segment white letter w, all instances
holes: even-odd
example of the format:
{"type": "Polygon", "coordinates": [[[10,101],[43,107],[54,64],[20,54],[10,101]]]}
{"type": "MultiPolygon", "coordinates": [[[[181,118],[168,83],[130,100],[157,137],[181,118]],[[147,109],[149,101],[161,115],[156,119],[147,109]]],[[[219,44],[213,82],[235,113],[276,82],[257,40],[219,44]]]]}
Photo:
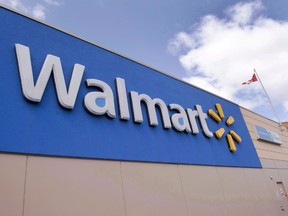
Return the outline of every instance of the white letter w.
{"type": "Polygon", "coordinates": [[[78,64],[74,64],[74,66],[70,82],[68,92],[66,86],[62,67],[61,62],[59,57],[48,54],[43,65],[38,78],[34,86],[34,81],[29,48],[20,44],[15,44],[19,70],[22,88],[23,93],[26,99],[35,102],[40,102],[47,84],[52,72],[53,72],[57,95],[59,103],[64,107],[69,109],[73,109],[75,104],[76,99],[84,72],[85,66],[78,64]]]}

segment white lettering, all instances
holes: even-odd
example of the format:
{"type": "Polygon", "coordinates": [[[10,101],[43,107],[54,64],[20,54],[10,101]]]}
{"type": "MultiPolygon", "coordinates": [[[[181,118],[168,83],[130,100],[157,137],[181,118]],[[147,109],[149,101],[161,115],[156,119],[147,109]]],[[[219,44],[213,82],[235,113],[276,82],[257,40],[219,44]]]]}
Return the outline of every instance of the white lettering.
{"type": "Polygon", "coordinates": [[[207,125],[206,119],[208,118],[206,113],[203,113],[202,108],[200,105],[196,105],[196,110],[197,110],[200,121],[204,134],[208,137],[213,137],[213,134],[209,129],[207,125]]]}
{"type": "Polygon", "coordinates": [[[128,106],[127,93],[126,89],[125,80],[121,78],[116,78],[116,82],[117,92],[120,115],[120,118],[124,120],[129,120],[130,118],[129,110],[128,106]]]}
{"type": "Polygon", "coordinates": [[[184,131],[184,130],[189,133],[191,133],[191,129],[189,123],[186,113],[183,107],[177,104],[170,104],[169,107],[171,110],[175,110],[179,112],[174,114],[173,114],[171,118],[171,120],[175,129],[179,131],[184,131]]]}
{"type": "Polygon", "coordinates": [[[171,128],[171,124],[167,107],[163,100],[156,98],[152,100],[148,95],[144,94],[140,94],[140,96],[138,92],[131,91],[130,93],[131,95],[133,112],[134,116],[134,121],[139,123],[143,123],[143,118],[141,106],[141,102],[142,100],[145,104],[147,108],[149,120],[150,125],[154,126],[158,126],[158,121],[156,113],[156,105],[159,107],[162,115],[163,127],[166,128],[171,128]]]}
{"type": "Polygon", "coordinates": [[[60,59],[59,57],[48,54],[43,65],[35,86],[34,81],[29,48],[20,44],[15,44],[20,76],[22,88],[23,96],[30,101],[36,102],[40,102],[49,79],[53,72],[56,90],[59,103],[64,107],[69,109],[73,109],[75,104],[76,99],[84,71],[85,67],[79,64],[75,64],[73,70],[70,82],[68,92],[66,86],[63,72],[60,59]]]}
{"type": "Polygon", "coordinates": [[[87,110],[91,113],[95,115],[100,115],[107,114],[109,117],[114,118],[116,117],[114,101],[113,93],[112,90],[109,85],[102,81],[95,79],[87,79],[86,82],[87,86],[89,86],[101,88],[102,92],[97,91],[86,94],[84,98],[84,105],[87,110]],[[97,99],[101,99],[105,101],[103,106],[97,104],[97,99]]]}
{"type": "Polygon", "coordinates": [[[196,117],[198,117],[198,112],[196,110],[188,109],[190,108],[186,109],[188,116],[192,129],[192,133],[194,134],[198,134],[199,132],[198,125],[197,127],[196,117]]]}
{"type": "MultiPolygon", "coordinates": [[[[66,86],[61,62],[59,57],[52,55],[47,55],[35,85],[33,75],[31,59],[29,47],[24,46],[20,44],[15,44],[17,59],[18,63],[23,95],[27,100],[35,102],[40,102],[52,73],[53,73],[57,96],[59,103],[64,107],[73,110],[81,82],[84,72],[85,66],[78,64],[74,64],[68,91],[66,86]]],[[[130,95],[134,122],[141,123],[143,122],[142,108],[145,104],[150,126],[158,126],[158,120],[156,107],[161,117],[163,128],[169,129],[173,126],[177,131],[184,131],[189,133],[198,134],[199,130],[196,117],[198,117],[204,134],[208,137],[213,137],[213,133],[209,129],[207,123],[207,114],[203,112],[201,105],[196,105],[196,111],[189,108],[185,109],[180,105],[172,103],[167,106],[163,100],[159,98],[152,99],[149,95],[141,94],[131,90],[130,95]],[[172,111],[177,111],[170,116],[168,108],[172,111]]],[[[114,94],[110,86],[103,81],[95,79],[87,79],[85,84],[89,87],[95,87],[98,91],[88,92],[84,98],[84,107],[91,113],[95,115],[106,115],[111,118],[116,118],[114,99],[114,94]]],[[[114,80],[116,85],[119,113],[119,118],[123,120],[130,120],[129,106],[125,80],[119,77],[114,80]]]]}

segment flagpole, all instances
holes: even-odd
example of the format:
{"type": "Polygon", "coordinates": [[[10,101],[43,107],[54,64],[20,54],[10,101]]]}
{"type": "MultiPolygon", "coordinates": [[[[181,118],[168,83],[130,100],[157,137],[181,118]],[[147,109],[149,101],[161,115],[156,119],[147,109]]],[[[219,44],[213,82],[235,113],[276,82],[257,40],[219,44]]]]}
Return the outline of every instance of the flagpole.
{"type": "Polygon", "coordinates": [[[254,68],[254,71],[263,89],[266,96],[267,97],[271,107],[278,121],[280,129],[281,129],[282,132],[284,129],[277,114],[275,109],[265,88],[264,87],[264,86],[258,74],[254,68]]]}

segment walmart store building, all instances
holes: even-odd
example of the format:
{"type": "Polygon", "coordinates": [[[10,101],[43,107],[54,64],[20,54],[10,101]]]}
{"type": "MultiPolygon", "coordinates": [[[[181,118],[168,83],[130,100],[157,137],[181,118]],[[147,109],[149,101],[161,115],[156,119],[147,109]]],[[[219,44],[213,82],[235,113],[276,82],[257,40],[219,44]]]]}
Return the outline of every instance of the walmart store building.
{"type": "Polygon", "coordinates": [[[288,131],[281,131],[277,123],[256,114],[220,97],[216,96],[136,62],[5,8],[0,7],[0,94],[1,100],[0,111],[0,216],[42,216],[115,215],[119,216],[170,215],[273,216],[288,215],[288,131]]]}

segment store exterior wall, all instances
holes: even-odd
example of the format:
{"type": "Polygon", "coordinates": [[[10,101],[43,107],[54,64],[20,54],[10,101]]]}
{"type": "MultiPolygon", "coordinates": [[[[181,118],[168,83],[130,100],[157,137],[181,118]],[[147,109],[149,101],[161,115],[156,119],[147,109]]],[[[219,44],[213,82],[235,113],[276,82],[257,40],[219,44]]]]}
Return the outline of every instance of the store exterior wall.
{"type": "Polygon", "coordinates": [[[182,215],[229,215],[270,216],[287,215],[288,209],[288,200],[279,187],[283,186],[286,191],[288,186],[288,156],[287,152],[288,140],[287,132],[281,132],[276,123],[243,108],[241,110],[261,161],[263,168],[243,168],[185,165],[145,163],[98,160],[46,157],[22,155],[0,154],[0,215],[10,216],[67,215],[182,215]],[[258,125],[278,133],[281,137],[282,142],[280,146],[259,141],[256,137],[253,125],[258,125]]]}
{"type": "Polygon", "coordinates": [[[5,34],[0,34],[2,67],[0,83],[1,103],[0,160],[0,216],[4,216],[121,215],[129,216],[140,215],[205,215],[238,216],[287,215],[288,210],[286,193],[288,185],[288,136],[286,131],[281,131],[276,123],[228,101],[184,83],[159,72],[63,32],[1,7],[1,19],[0,28],[5,34]],[[55,91],[61,95],[53,84],[49,81],[42,101],[30,92],[41,92],[33,86],[26,91],[21,89],[27,80],[18,76],[26,75],[32,79],[26,71],[31,71],[30,48],[33,61],[33,68],[39,72],[45,58],[51,67],[54,60],[58,66],[58,72],[53,71],[55,77],[63,75],[70,78],[71,74],[70,68],[74,65],[79,74],[87,66],[85,80],[78,79],[81,87],[75,104],[55,98],[55,91]],[[157,123],[152,112],[142,119],[132,117],[132,113],[141,113],[141,109],[134,104],[138,94],[136,90],[145,95],[145,100],[152,104],[150,97],[166,102],[161,105],[163,109],[171,108],[162,119],[169,123],[172,118],[173,127],[166,124],[164,129],[157,123]],[[282,145],[262,141],[256,137],[255,124],[280,136],[282,145]],[[236,143],[237,151],[229,151],[227,139],[228,130],[234,130],[242,137],[242,142],[236,143]],[[100,94],[111,103],[104,101],[104,112],[92,97],[92,105],[85,99],[100,94]],[[227,131],[226,136],[216,138],[215,134],[223,126],[227,131]],[[185,113],[189,110],[191,114],[185,124],[185,132],[179,119],[188,118],[185,113]],[[235,124],[224,124],[230,114],[235,118],[235,124]],[[91,91],[88,82],[104,92],[91,91]],[[253,142],[262,164],[262,169],[254,148],[253,142]],[[71,111],[60,108],[58,102],[71,111]],[[63,59],[63,72],[59,63],[63,59]],[[119,108],[117,115],[113,105],[119,108]],[[219,113],[220,121],[214,119],[219,113]],[[132,100],[134,106],[128,107],[132,100]],[[193,135],[190,125],[194,126],[193,135]],[[228,116],[220,115],[224,111],[228,116]],[[128,104],[127,95],[131,96],[128,104]]]}
{"type": "MultiPolygon", "coordinates": [[[[241,110],[248,129],[263,167],[261,172],[264,174],[267,184],[271,194],[271,203],[274,203],[278,213],[274,215],[287,215],[287,208],[288,200],[287,196],[288,178],[288,135],[287,130],[281,130],[281,127],[279,127],[279,123],[270,120],[254,113],[246,109],[242,108],[241,110]],[[281,145],[257,139],[257,134],[255,128],[255,124],[278,134],[280,138],[282,143],[281,145]],[[283,188],[279,188],[279,185],[283,185],[283,188]]],[[[270,215],[266,213],[265,215],[270,215]]]]}
{"type": "Polygon", "coordinates": [[[283,125],[286,129],[287,131],[288,129],[288,122],[284,122],[282,123],[283,125]]]}

